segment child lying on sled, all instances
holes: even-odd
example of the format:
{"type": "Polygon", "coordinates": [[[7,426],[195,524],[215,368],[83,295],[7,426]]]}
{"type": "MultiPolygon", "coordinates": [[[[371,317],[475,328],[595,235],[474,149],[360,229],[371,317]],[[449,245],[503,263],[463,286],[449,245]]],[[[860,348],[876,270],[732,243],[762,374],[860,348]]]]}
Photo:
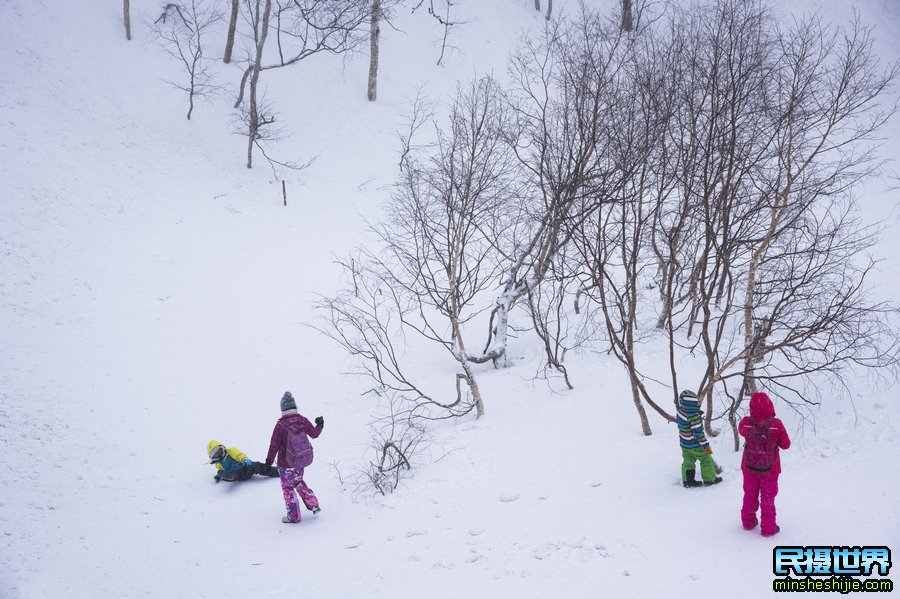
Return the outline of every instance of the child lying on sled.
{"type": "Polygon", "coordinates": [[[216,440],[211,440],[207,446],[207,452],[211,464],[215,464],[217,471],[214,477],[216,484],[222,480],[230,482],[242,481],[251,478],[254,474],[273,477],[279,476],[277,469],[260,462],[255,462],[249,459],[246,454],[234,447],[227,448],[216,440]]]}

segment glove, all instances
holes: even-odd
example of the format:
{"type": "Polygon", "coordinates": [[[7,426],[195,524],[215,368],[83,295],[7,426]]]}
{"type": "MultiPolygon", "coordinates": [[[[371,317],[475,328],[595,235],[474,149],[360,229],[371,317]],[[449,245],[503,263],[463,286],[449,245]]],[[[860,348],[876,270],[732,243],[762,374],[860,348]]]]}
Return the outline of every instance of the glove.
{"type": "Polygon", "coordinates": [[[322,416],[319,416],[315,418],[315,423],[317,427],[322,428],[324,427],[324,420],[322,416]]]}
{"type": "Polygon", "coordinates": [[[707,445],[706,449],[706,453],[709,455],[712,455],[713,453],[711,446],[707,445]]]}
{"type": "Polygon", "coordinates": [[[214,477],[215,483],[219,483],[221,480],[221,478],[219,474],[216,474],[214,477]]]}

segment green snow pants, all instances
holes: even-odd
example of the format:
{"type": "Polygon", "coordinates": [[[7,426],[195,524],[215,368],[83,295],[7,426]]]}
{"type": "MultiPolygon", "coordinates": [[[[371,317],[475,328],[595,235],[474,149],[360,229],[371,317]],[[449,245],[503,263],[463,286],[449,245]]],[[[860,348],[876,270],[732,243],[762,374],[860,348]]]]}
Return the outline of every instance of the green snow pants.
{"type": "Polygon", "coordinates": [[[690,449],[682,448],[683,463],[682,464],[682,480],[687,481],[686,470],[695,470],[695,462],[699,459],[700,465],[700,471],[703,482],[712,482],[716,477],[715,468],[712,456],[708,454],[705,447],[699,447],[690,449]]]}

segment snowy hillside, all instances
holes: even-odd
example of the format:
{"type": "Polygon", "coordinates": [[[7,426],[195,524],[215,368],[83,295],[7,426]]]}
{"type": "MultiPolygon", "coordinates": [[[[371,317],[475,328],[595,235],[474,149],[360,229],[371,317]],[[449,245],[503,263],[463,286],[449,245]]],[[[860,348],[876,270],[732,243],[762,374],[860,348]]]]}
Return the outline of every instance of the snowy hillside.
{"type": "MultiPolygon", "coordinates": [[[[185,120],[186,98],[164,82],[179,77],[176,66],[150,39],[148,25],[159,13],[160,2],[132,1],[133,40],[125,41],[119,4],[97,1],[6,0],[0,4],[0,475],[0,598],[101,597],[651,597],[672,596],[761,597],[771,592],[772,548],[777,545],[885,545],[900,550],[900,520],[895,513],[900,485],[900,412],[895,385],[861,376],[848,382],[854,402],[824,402],[812,423],[775,404],[796,442],[783,456],[778,511],[782,532],[772,539],[742,530],[740,454],[731,451],[729,434],[712,441],[725,482],[709,489],[682,489],[677,430],[653,414],[653,436],[643,437],[621,366],[610,357],[587,354],[572,358],[574,391],[537,377],[543,350],[531,340],[510,343],[510,369],[480,368],[487,415],[440,422],[432,429],[420,468],[390,496],[359,492],[353,478],[371,457],[368,429],[377,407],[342,350],[309,326],[316,318],[313,301],[339,287],[338,259],[369,238],[365,220],[378,222],[398,171],[398,130],[418,89],[441,101],[462,81],[491,72],[503,78],[508,54],[522,34],[544,26],[531,0],[461,0],[450,52],[439,67],[441,31],[429,16],[403,5],[383,32],[378,102],[365,100],[368,55],[324,56],[266,75],[264,86],[290,136],[271,147],[280,158],[315,162],[306,170],[285,175],[287,198],[264,160],[245,169],[246,138],[233,133],[231,105],[242,68],[216,63],[216,80],[227,88],[185,120]],[[302,414],[326,419],[307,478],[324,510],[293,527],[280,523],[285,508],[277,479],[215,484],[204,447],[213,438],[263,461],[283,391],[292,390],[302,414]]],[[[900,214],[896,184],[887,176],[869,181],[860,201],[866,219],[886,221],[877,285],[885,300],[900,301],[900,214]]],[[[859,2],[862,20],[877,23],[877,49],[888,62],[900,56],[900,8],[894,0],[859,2]]],[[[898,156],[900,123],[889,124],[886,156],[898,156]]],[[[432,381],[451,381],[450,365],[436,361],[432,381]]],[[[851,12],[830,3],[821,10],[842,20],[851,12]]],[[[406,352],[430,357],[425,347],[409,347],[406,352]]]]}

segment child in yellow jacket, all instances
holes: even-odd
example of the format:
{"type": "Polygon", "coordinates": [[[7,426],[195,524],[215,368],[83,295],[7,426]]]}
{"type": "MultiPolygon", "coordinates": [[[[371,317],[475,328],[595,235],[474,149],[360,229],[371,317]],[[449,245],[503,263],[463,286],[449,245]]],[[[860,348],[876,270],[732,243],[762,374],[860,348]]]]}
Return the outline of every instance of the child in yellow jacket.
{"type": "Polygon", "coordinates": [[[217,471],[214,477],[216,483],[225,480],[230,482],[247,480],[254,474],[270,476],[278,476],[277,469],[271,468],[260,462],[255,462],[249,459],[246,454],[234,447],[227,448],[216,440],[211,440],[207,445],[207,453],[211,464],[215,464],[217,471]]]}

